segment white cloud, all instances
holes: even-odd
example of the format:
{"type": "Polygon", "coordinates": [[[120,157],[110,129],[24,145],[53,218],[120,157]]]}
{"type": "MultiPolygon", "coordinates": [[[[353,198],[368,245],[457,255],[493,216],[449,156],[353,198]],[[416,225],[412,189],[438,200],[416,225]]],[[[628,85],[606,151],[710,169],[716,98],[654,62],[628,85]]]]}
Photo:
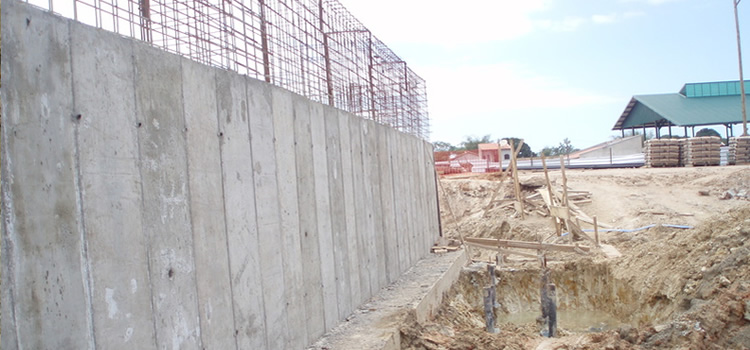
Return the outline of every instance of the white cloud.
{"type": "Polygon", "coordinates": [[[613,23],[617,21],[619,17],[615,14],[604,15],[598,14],[594,14],[596,15],[592,15],[591,20],[595,23],[600,24],[604,24],[613,23]]]}
{"type": "Polygon", "coordinates": [[[541,20],[535,21],[537,27],[550,30],[568,32],[576,30],[587,22],[587,19],[580,17],[567,17],[561,20],[541,20]]]}
{"type": "Polygon", "coordinates": [[[387,43],[429,43],[450,46],[465,43],[477,43],[515,39],[534,30],[534,23],[531,18],[532,14],[545,9],[550,0],[499,1],[465,0],[461,2],[434,0],[341,0],[342,4],[380,39],[387,43]]]}
{"type": "Polygon", "coordinates": [[[629,12],[625,12],[623,15],[624,18],[631,18],[640,17],[645,15],[645,13],[640,11],[627,11],[629,12]]]}
{"type": "Polygon", "coordinates": [[[592,92],[574,89],[563,83],[550,78],[536,75],[517,65],[504,63],[486,65],[447,67],[428,66],[420,69],[428,83],[428,94],[431,116],[434,120],[458,118],[468,115],[500,114],[504,112],[531,109],[556,109],[611,102],[615,99],[592,92]]]}

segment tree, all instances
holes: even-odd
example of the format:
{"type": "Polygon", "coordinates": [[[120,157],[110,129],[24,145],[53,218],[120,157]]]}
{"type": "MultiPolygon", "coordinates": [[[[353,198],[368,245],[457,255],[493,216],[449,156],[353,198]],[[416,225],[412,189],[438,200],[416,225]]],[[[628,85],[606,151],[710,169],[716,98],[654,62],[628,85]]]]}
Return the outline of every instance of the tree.
{"type": "Polygon", "coordinates": [[[554,147],[544,147],[541,153],[546,156],[553,156],[566,155],[580,150],[574,147],[569,139],[565,138],[558,146],[554,147]]]}
{"type": "Polygon", "coordinates": [[[711,136],[715,136],[721,138],[721,136],[716,130],[709,128],[703,128],[697,132],[695,136],[698,137],[711,136]]]}
{"type": "Polygon", "coordinates": [[[489,134],[484,136],[480,139],[481,138],[476,138],[472,136],[466,136],[465,140],[461,143],[461,149],[466,150],[474,150],[478,149],[478,145],[482,143],[491,143],[491,137],[489,134]]]}
{"type": "MultiPolygon", "coordinates": [[[[528,144],[524,142],[518,154],[519,158],[523,158],[534,157],[537,155],[533,152],[528,144]]],[[[520,138],[510,137],[506,138],[503,139],[507,140],[510,144],[512,141],[512,144],[515,150],[517,150],[521,140],[520,138]]],[[[499,144],[501,140],[498,140],[499,144]]]]}
{"type": "Polygon", "coordinates": [[[558,148],[559,152],[558,154],[561,154],[566,155],[575,152],[579,150],[572,145],[571,141],[567,138],[566,138],[559,144],[558,148]]]}
{"type": "Polygon", "coordinates": [[[436,141],[433,143],[434,149],[434,151],[438,152],[443,151],[453,151],[457,150],[457,147],[447,142],[440,141],[436,141]]]}

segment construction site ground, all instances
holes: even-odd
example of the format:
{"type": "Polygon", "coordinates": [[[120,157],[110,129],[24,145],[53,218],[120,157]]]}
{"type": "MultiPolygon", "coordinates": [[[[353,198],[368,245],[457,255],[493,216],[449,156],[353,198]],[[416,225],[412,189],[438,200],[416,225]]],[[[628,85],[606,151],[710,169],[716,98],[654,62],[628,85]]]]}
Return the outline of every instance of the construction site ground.
{"type": "MultiPolygon", "coordinates": [[[[552,280],[557,285],[558,335],[553,338],[542,337],[535,316],[540,314],[540,262],[535,251],[526,250],[530,255],[504,254],[505,259],[497,268],[497,333],[487,333],[481,292],[490,282],[485,266],[499,253],[489,249],[467,248],[473,263],[464,268],[459,279],[445,297],[436,316],[427,322],[412,322],[401,326],[401,348],[409,349],[750,349],[750,246],[746,243],[750,235],[750,166],[725,167],[653,168],[586,170],[566,170],[569,196],[585,216],[598,218],[600,242],[605,249],[597,249],[589,239],[572,243],[593,247],[590,253],[546,252],[552,280]]],[[[546,190],[544,172],[521,171],[519,177],[525,209],[524,219],[518,210],[512,179],[499,173],[462,175],[441,178],[439,187],[444,245],[458,245],[461,236],[511,240],[570,244],[568,236],[559,237],[537,190],[546,190]]],[[[562,191],[561,171],[550,171],[551,188],[562,191]]],[[[592,229],[592,225],[579,221],[581,229],[592,229]]]]}
{"type": "MultiPolygon", "coordinates": [[[[439,189],[443,236],[435,245],[450,248],[448,253],[438,253],[420,263],[317,342],[311,349],[738,349],[750,349],[750,246],[746,243],[750,235],[750,166],[722,167],[566,170],[570,198],[584,218],[598,218],[601,249],[588,239],[570,243],[569,234],[559,237],[538,190],[546,191],[544,172],[535,171],[519,172],[519,183],[525,206],[523,219],[518,211],[512,178],[502,174],[469,174],[440,178],[439,189]],[[590,246],[591,252],[545,252],[551,280],[557,286],[558,335],[550,339],[540,334],[540,262],[536,250],[511,249],[526,255],[506,254],[497,268],[496,333],[486,332],[482,290],[490,284],[486,264],[496,261],[497,251],[460,246],[461,236],[468,237],[590,246]]],[[[551,188],[561,192],[561,171],[550,171],[551,188]]],[[[584,231],[594,226],[578,221],[584,231]]]]}

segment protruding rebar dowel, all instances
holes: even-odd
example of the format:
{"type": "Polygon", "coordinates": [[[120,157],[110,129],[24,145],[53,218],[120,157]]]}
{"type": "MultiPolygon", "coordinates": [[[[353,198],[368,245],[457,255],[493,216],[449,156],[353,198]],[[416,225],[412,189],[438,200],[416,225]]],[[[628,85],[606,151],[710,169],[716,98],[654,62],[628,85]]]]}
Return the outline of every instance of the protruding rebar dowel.
{"type": "Polygon", "coordinates": [[[495,265],[491,264],[487,264],[487,268],[490,279],[490,285],[484,289],[483,299],[486,322],[486,326],[487,332],[492,333],[497,333],[498,330],[495,327],[495,320],[496,288],[495,265]]]}
{"type": "Polygon", "coordinates": [[[556,333],[556,289],[554,284],[549,282],[549,275],[550,271],[545,266],[542,270],[540,294],[541,294],[541,298],[542,319],[544,323],[544,329],[546,329],[546,336],[550,337],[554,337],[556,333]]]}

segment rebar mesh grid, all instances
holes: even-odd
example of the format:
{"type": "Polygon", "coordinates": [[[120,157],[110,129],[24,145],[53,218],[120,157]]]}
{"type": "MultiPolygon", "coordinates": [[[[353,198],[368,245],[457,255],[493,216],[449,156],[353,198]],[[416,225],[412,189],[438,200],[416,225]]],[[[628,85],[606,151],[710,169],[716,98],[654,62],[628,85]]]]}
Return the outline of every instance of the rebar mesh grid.
{"type": "Polygon", "coordinates": [[[205,64],[228,69],[274,84],[319,102],[339,108],[425,139],[429,139],[429,124],[425,81],[410,69],[408,65],[379,40],[336,0],[247,0],[243,1],[221,0],[24,0],[35,5],[87,24],[147,42],[155,46],[205,64]]]}

